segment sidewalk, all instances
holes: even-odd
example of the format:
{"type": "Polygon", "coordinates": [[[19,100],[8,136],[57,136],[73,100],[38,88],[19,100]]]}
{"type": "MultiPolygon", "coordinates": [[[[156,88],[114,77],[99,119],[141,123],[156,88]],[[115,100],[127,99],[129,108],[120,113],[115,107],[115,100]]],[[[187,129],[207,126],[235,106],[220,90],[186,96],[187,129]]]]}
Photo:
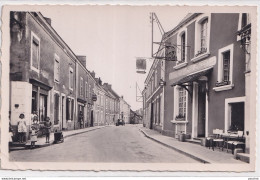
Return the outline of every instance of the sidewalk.
{"type": "Polygon", "coordinates": [[[177,151],[192,158],[204,163],[238,163],[243,164],[244,162],[234,159],[234,156],[229,152],[228,154],[225,150],[223,151],[217,148],[214,151],[203,146],[196,144],[185,142],[181,142],[171,137],[165,136],[156,131],[148,129],[143,127],[139,127],[139,130],[147,137],[161,144],[177,151]]]}
{"type": "MultiPolygon", "coordinates": [[[[99,129],[107,127],[108,126],[96,126],[94,127],[88,127],[83,129],[73,130],[66,131],[62,131],[64,139],[65,142],[65,138],[76,135],[88,132],[99,129]]],[[[54,133],[51,133],[50,136],[50,143],[46,143],[46,139],[44,135],[44,137],[38,137],[37,142],[35,144],[35,148],[39,148],[49,146],[54,144],[54,133]]],[[[25,148],[26,147],[30,148],[31,143],[30,140],[25,144],[25,148]]],[[[12,151],[12,148],[11,149],[12,151]]]]}

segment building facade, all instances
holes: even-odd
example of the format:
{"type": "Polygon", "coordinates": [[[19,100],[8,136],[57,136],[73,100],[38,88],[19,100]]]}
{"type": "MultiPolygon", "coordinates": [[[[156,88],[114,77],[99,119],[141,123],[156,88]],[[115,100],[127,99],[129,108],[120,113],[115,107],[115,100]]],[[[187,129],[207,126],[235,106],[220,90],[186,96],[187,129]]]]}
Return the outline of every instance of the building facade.
{"type": "MultiPolygon", "coordinates": [[[[87,127],[93,119],[90,114],[93,113],[93,107],[94,103],[92,97],[94,94],[94,79],[86,68],[86,60],[85,56],[76,56],[74,53],[51,26],[51,19],[45,17],[39,12],[10,12],[10,34],[11,38],[10,51],[10,112],[11,125],[16,133],[17,125],[20,113],[24,113],[28,130],[27,135],[31,124],[31,118],[32,114],[38,114],[40,125],[44,124],[46,117],[50,117],[52,124],[52,131],[58,130],[70,130],[87,127]]],[[[43,131],[38,134],[43,134],[43,131]]]]}
{"type": "Polygon", "coordinates": [[[248,124],[250,120],[248,115],[247,104],[246,85],[250,80],[245,78],[251,74],[247,70],[248,62],[250,58],[241,47],[241,38],[238,32],[242,32],[246,26],[249,26],[250,22],[249,14],[241,13],[224,14],[218,13],[204,14],[198,13],[189,14],[173,29],[163,35],[162,42],[165,51],[164,55],[168,61],[154,59],[155,60],[145,82],[145,89],[143,90],[144,104],[144,125],[149,128],[159,130],[164,134],[174,137],[181,133],[190,134],[192,138],[205,137],[213,133],[213,129],[223,129],[225,133],[230,130],[240,130],[244,131],[244,136],[248,139],[248,133],[249,129],[248,124]],[[165,63],[165,67],[161,69],[165,70],[165,84],[158,88],[158,79],[155,85],[153,76],[156,72],[160,63],[165,63]],[[163,101],[162,103],[164,107],[162,111],[157,110],[156,105],[156,100],[162,91],[163,101]],[[160,124],[155,120],[159,118],[157,112],[162,113],[163,119],[160,124]]]}
{"type": "Polygon", "coordinates": [[[120,119],[123,119],[124,120],[126,124],[130,123],[130,107],[131,107],[124,99],[122,95],[120,98],[120,119]]]}
{"type": "Polygon", "coordinates": [[[119,119],[119,97],[116,92],[112,89],[112,85],[104,82],[103,87],[107,92],[107,99],[106,109],[107,113],[106,113],[109,118],[108,118],[107,122],[109,122],[109,124],[113,124],[116,123],[116,120],[119,119]]]}

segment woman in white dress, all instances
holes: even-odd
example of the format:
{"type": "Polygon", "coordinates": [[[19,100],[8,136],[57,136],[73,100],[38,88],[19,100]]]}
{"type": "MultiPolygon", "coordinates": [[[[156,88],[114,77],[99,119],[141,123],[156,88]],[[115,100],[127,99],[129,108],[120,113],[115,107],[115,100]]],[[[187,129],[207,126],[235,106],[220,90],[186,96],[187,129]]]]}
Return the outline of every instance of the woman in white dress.
{"type": "Polygon", "coordinates": [[[24,118],[25,118],[25,116],[23,113],[19,115],[18,126],[18,130],[19,142],[22,143],[25,141],[25,135],[27,131],[26,122],[24,118]]]}

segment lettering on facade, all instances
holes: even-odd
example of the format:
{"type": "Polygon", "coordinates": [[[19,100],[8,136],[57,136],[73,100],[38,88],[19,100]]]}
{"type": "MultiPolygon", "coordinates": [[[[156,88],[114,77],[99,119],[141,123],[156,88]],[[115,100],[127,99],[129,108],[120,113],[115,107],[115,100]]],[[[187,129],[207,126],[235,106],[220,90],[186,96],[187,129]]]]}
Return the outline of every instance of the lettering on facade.
{"type": "Polygon", "coordinates": [[[196,72],[204,69],[209,68],[215,65],[216,63],[216,56],[209,58],[191,65],[190,65],[185,68],[174,71],[173,72],[169,74],[169,79],[172,80],[179,78],[181,76],[185,76],[196,72]]]}

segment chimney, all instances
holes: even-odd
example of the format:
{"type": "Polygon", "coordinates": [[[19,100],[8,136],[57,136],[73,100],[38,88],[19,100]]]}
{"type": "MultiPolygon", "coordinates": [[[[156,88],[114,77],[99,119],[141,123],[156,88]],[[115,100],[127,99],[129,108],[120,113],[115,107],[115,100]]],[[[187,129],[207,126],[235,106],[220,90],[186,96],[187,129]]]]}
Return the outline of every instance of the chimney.
{"type": "Polygon", "coordinates": [[[95,72],[93,71],[89,74],[91,74],[94,79],[95,77],[95,72]]]}
{"type": "Polygon", "coordinates": [[[86,56],[81,56],[77,55],[77,57],[81,64],[86,68],[86,56]]]}
{"type": "Polygon", "coordinates": [[[123,99],[123,96],[120,97],[123,99]]]}
{"type": "Polygon", "coordinates": [[[102,85],[102,81],[100,77],[99,77],[98,81],[100,85],[102,85]]]}
{"type": "Polygon", "coordinates": [[[110,84],[108,84],[108,88],[111,89],[112,89],[112,85],[110,84]]]}
{"type": "Polygon", "coordinates": [[[49,25],[51,26],[51,18],[44,17],[44,18],[49,25]]]}

